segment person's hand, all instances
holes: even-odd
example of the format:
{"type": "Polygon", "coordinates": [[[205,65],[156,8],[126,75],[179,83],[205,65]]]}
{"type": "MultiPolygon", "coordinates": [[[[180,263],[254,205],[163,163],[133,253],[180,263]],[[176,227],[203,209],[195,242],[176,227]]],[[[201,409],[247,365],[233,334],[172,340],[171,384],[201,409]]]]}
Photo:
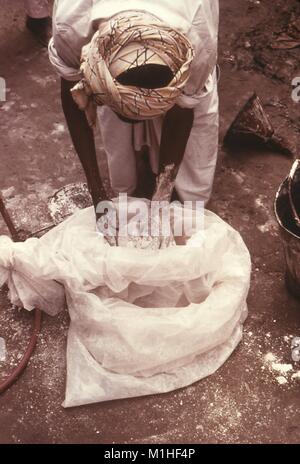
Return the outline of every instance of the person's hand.
{"type": "Polygon", "coordinates": [[[178,167],[174,164],[169,165],[165,166],[157,177],[156,182],[156,188],[151,201],[164,201],[171,202],[172,193],[174,189],[176,176],[178,171],[178,167]]]}
{"type": "Polygon", "coordinates": [[[162,217],[160,212],[156,215],[151,214],[150,206],[147,210],[147,214],[136,217],[131,217],[123,231],[121,226],[118,231],[118,245],[123,247],[132,248],[157,250],[168,247],[171,243],[172,239],[170,228],[167,230],[163,230],[162,221],[162,217]]]}
{"type": "Polygon", "coordinates": [[[117,237],[118,239],[118,220],[117,207],[113,201],[107,200],[102,202],[95,206],[96,220],[96,227],[99,234],[102,235],[109,245],[114,246],[118,245],[117,237]]]}
{"type": "Polygon", "coordinates": [[[151,203],[138,199],[129,198],[126,202],[118,201],[117,199],[101,204],[101,211],[98,207],[97,214],[97,229],[111,246],[119,246],[131,248],[148,249],[155,250],[168,247],[173,242],[173,237],[168,223],[162,221],[163,216],[161,210],[151,209],[151,203]]]}

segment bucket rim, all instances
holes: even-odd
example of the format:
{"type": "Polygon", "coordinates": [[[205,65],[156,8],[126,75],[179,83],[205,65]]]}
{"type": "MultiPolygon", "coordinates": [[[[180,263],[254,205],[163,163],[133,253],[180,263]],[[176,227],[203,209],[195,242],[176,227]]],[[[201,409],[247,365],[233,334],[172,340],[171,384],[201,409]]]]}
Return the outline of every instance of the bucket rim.
{"type": "Polygon", "coordinates": [[[288,176],[289,177],[288,175],[281,183],[276,193],[274,203],[274,211],[276,219],[281,228],[289,234],[298,240],[300,240],[300,236],[298,236],[284,226],[281,219],[278,214],[277,209],[277,202],[281,191],[284,185],[288,180],[288,176]]]}

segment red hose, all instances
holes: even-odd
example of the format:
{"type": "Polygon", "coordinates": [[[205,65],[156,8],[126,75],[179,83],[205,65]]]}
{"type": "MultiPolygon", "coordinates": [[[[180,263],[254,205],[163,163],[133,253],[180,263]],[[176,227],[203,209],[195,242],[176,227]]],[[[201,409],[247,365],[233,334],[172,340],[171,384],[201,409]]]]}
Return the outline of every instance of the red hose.
{"type": "Polygon", "coordinates": [[[8,378],[4,382],[0,384],[0,394],[4,393],[19,377],[22,374],[26,367],[35,348],[38,338],[39,333],[41,328],[42,315],[40,310],[36,309],[35,314],[33,326],[33,330],[29,344],[22,359],[21,359],[20,363],[8,378]]]}

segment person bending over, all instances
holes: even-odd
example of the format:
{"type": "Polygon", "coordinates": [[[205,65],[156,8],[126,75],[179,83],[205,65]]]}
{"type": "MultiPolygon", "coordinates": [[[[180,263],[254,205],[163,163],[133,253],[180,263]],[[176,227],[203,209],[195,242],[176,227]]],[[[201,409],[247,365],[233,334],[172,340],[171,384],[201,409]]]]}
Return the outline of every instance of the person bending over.
{"type": "Polygon", "coordinates": [[[127,193],[134,196],[141,181],[136,165],[136,154],[144,147],[148,148],[149,162],[156,177],[156,185],[151,199],[171,199],[173,186],[180,200],[200,200],[207,202],[211,193],[217,157],[218,141],[218,100],[216,74],[218,22],[218,0],[162,0],[158,3],[147,0],[117,1],[57,0],[54,7],[53,24],[53,37],[49,44],[49,58],[61,78],[61,95],[63,109],[72,140],[85,172],[90,192],[95,206],[107,197],[98,169],[94,136],[94,126],[98,120],[107,157],[112,188],[117,193],[127,193]]]}

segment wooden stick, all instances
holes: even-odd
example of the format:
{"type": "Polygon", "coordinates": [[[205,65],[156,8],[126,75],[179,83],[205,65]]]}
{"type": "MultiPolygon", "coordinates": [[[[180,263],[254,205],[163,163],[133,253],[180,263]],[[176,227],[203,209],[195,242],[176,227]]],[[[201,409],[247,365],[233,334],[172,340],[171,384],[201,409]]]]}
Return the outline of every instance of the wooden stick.
{"type": "Polygon", "coordinates": [[[9,231],[14,241],[18,239],[18,233],[14,225],[8,212],[6,208],[2,197],[0,193],[0,212],[9,231]]]}

